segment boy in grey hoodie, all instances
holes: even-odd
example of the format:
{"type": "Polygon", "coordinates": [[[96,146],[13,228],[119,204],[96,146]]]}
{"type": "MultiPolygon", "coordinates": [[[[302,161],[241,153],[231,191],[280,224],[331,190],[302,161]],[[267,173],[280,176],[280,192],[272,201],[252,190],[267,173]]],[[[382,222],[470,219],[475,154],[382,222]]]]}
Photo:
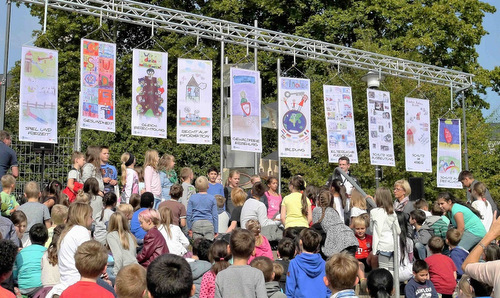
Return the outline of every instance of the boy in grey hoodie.
{"type": "MultiPolygon", "coordinates": [[[[286,298],[286,295],[282,293],[278,281],[274,281],[275,279],[275,275],[273,262],[268,257],[263,256],[255,258],[251,261],[250,266],[251,266],[263,272],[267,294],[268,298],[286,298]]],[[[275,264],[281,267],[281,272],[283,272],[283,268],[279,264],[275,264]]],[[[281,273],[280,276],[281,278],[281,273]]]]}
{"type": "Polygon", "coordinates": [[[415,249],[417,250],[419,259],[424,260],[427,256],[427,247],[428,241],[433,237],[433,231],[424,223],[426,219],[426,216],[423,210],[414,210],[410,212],[410,220],[409,218],[410,223],[414,228],[414,234],[413,234],[415,249]]]}
{"type": "Polygon", "coordinates": [[[209,251],[212,241],[202,238],[196,238],[193,243],[193,257],[186,259],[188,262],[191,268],[193,280],[193,284],[195,285],[195,295],[192,297],[198,298],[202,279],[202,277],[205,273],[211,269],[212,265],[209,261],[209,251]]]}

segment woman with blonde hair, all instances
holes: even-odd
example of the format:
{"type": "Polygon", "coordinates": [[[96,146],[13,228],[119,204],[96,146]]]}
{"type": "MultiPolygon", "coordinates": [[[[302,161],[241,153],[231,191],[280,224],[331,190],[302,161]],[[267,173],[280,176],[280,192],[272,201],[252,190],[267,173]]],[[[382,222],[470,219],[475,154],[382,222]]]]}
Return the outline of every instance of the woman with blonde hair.
{"type": "Polygon", "coordinates": [[[118,211],[111,215],[108,224],[108,233],[106,237],[107,244],[110,249],[114,259],[113,273],[115,277],[121,268],[130,264],[137,263],[136,254],[136,250],[137,244],[134,236],[130,231],[127,217],[122,212],[118,211]]]}
{"type": "Polygon", "coordinates": [[[159,154],[156,150],[151,149],[146,151],[145,157],[144,170],[144,180],[146,192],[150,192],[154,195],[155,201],[154,207],[156,208],[161,201],[161,185],[160,178],[158,170],[159,154]]]}
{"type": "Polygon", "coordinates": [[[184,256],[188,253],[187,249],[189,245],[189,241],[184,234],[178,225],[172,224],[172,212],[167,206],[163,206],[159,209],[160,219],[160,223],[158,229],[164,237],[170,253],[175,254],[179,256],[184,256]]]}
{"type": "Polygon", "coordinates": [[[229,219],[230,224],[229,228],[226,231],[226,233],[231,233],[235,228],[239,228],[240,226],[240,218],[242,207],[247,197],[247,195],[244,190],[238,187],[239,188],[233,188],[231,192],[231,200],[234,207],[230,220],[229,219]]]}
{"type": "Polygon", "coordinates": [[[411,188],[407,180],[402,179],[394,182],[394,187],[393,194],[396,199],[393,205],[394,211],[398,211],[403,212],[409,217],[410,212],[414,210],[414,206],[413,203],[409,203],[409,197],[411,193],[411,188]]]}

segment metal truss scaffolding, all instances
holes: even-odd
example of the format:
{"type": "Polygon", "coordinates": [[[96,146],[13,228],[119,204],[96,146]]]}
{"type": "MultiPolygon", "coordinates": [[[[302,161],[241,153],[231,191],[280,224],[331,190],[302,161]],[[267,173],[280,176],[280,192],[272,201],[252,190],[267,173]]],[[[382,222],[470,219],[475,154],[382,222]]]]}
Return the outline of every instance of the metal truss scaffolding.
{"type": "Polygon", "coordinates": [[[367,71],[371,71],[384,75],[396,76],[449,87],[459,89],[465,89],[471,87],[473,78],[472,74],[378,54],[288,34],[208,17],[128,0],[16,0],[20,2],[41,5],[57,9],[145,26],[149,26],[155,29],[159,28],[174,32],[258,49],[264,51],[269,51],[301,58],[327,62],[333,64],[367,71]]]}

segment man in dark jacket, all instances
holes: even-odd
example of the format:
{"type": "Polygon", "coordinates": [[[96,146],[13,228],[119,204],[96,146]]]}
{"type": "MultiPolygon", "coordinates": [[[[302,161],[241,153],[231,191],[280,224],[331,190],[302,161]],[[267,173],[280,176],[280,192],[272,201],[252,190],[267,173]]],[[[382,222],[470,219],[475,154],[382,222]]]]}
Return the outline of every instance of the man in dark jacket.
{"type": "MultiPolygon", "coordinates": [[[[325,185],[330,187],[332,180],[337,179],[341,181],[342,181],[342,183],[346,188],[346,192],[349,196],[351,192],[353,187],[353,186],[348,180],[337,171],[334,171],[334,172],[329,178],[326,184],[325,185]]],[[[359,183],[356,177],[352,176],[349,170],[350,168],[350,161],[348,157],[344,156],[343,156],[339,158],[338,163],[340,168],[349,176],[359,185],[359,183]]]]}

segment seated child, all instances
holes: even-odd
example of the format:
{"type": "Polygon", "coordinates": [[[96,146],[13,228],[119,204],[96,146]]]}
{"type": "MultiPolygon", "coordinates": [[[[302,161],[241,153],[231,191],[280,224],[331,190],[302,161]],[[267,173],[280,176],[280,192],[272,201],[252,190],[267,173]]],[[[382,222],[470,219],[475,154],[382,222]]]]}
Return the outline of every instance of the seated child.
{"type": "Polygon", "coordinates": [[[427,224],[434,232],[434,236],[438,236],[442,238],[443,240],[446,239],[446,234],[449,228],[450,222],[450,221],[446,216],[439,206],[437,202],[435,202],[432,207],[431,214],[432,212],[432,216],[426,218],[425,224],[427,224]]]}
{"type": "Polygon", "coordinates": [[[132,218],[134,211],[133,207],[131,204],[123,203],[118,206],[117,207],[117,211],[123,212],[121,213],[130,221],[132,218]]]}
{"type": "Polygon", "coordinates": [[[326,297],[330,292],[324,283],[323,278],[325,275],[325,262],[319,253],[318,254],[322,237],[315,230],[309,228],[301,230],[300,235],[299,246],[301,251],[289,264],[286,283],[286,293],[287,297],[326,297]]]}
{"type": "MultiPolygon", "coordinates": [[[[265,283],[266,289],[268,297],[277,298],[286,298],[286,294],[282,293],[278,281],[274,281],[275,275],[274,270],[274,266],[272,260],[264,256],[259,257],[255,258],[251,261],[250,266],[258,269],[263,272],[265,283]]],[[[281,265],[277,264],[276,265],[281,267],[281,265]]]]}
{"type": "Polygon", "coordinates": [[[217,201],[218,215],[218,225],[219,225],[218,229],[219,233],[226,233],[227,229],[228,229],[230,216],[228,212],[224,210],[225,202],[226,200],[224,196],[220,195],[215,195],[216,203],[217,201]]]}
{"type": "Polygon", "coordinates": [[[215,297],[221,298],[224,297],[241,297],[250,298],[254,297],[263,298],[267,297],[264,278],[261,271],[248,265],[248,260],[254,251],[255,245],[255,237],[250,231],[241,229],[236,229],[231,233],[230,244],[230,248],[233,258],[233,265],[222,271],[217,274],[216,281],[215,297]],[[246,282],[242,283],[243,279],[246,282]]]}
{"type": "Polygon", "coordinates": [[[31,296],[35,294],[42,286],[41,277],[42,271],[41,264],[43,255],[46,250],[45,243],[47,241],[48,235],[47,229],[44,224],[38,223],[33,225],[29,231],[30,240],[32,244],[22,249],[16,257],[15,268],[13,275],[14,275],[14,279],[17,279],[20,292],[24,295],[31,296]]]}
{"type": "Polygon", "coordinates": [[[16,239],[12,239],[19,248],[23,247],[22,243],[22,239],[24,235],[27,225],[27,220],[26,216],[23,211],[19,210],[17,210],[12,213],[10,218],[14,226],[16,233],[16,239]]]}
{"type": "Polygon", "coordinates": [[[107,192],[103,197],[103,201],[104,207],[98,217],[98,220],[95,221],[94,239],[104,245],[106,244],[106,239],[108,227],[108,223],[112,214],[114,213],[113,209],[114,210],[117,204],[118,199],[115,193],[111,192],[107,192]]]}
{"type": "Polygon", "coordinates": [[[459,279],[463,276],[462,264],[469,254],[469,252],[463,248],[458,245],[461,239],[462,234],[459,230],[455,229],[450,229],[446,234],[446,244],[448,244],[450,252],[449,256],[453,261],[457,270],[457,279],[459,279]]]}
{"type": "Polygon", "coordinates": [[[169,297],[190,297],[194,295],[195,291],[195,287],[193,284],[193,280],[188,262],[182,257],[171,254],[166,254],[155,259],[147,269],[147,287],[150,297],[154,298],[169,297]]]}
{"type": "Polygon", "coordinates": [[[200,297],[214,297],[215,291],[215,280],[218,273],[223,270],[230,266],[229,262],[228,262],[231,258],[228,247],[229,246],[227,242],[223,240],[216,240],[212,245],[210,249],[210,261],[213,264],[210,270],[203,275],[200,290],[200,297]]]}
{"type": "Polygon", "coordinates": [[[45,242],[45,247],[48,248],[52,241],[54,230],[56,227],[65,223],[68,215],[68,211],[69,209],[66,205],[57,204],[52,207],[51,212],[51,226],[48,230],[48,239],[46,243],[45,242]]]}
{"type": "Polygon", "coordinates": [[[432,236],[430,229],[427,225],[424,225],[425,219],[426,219],[425,214],[422,210],[414,210],[410,212],[410,217],[409,222],[414,228],[413,237],[415,248],[418,253],[419,259],[425,259],[427,256],[427,244],[429,240],[432,236]]]}
{"type": "Polygon", "coordinates": [[[323,279],[326,286],[331,290],[333,298],[340,297],[357,297],[354,291],[354,287],[358,281],[358,272],[359,268],[358,261],[352,256],[346,253],[338,253],[329,258],[326,264],[326,275],[323,279]]]}
{"type": "Polygon", "coordinates": [[[115,284],[115,290],[118,298],[139,298],[146,297],[147,293],[146,276],[146,270],[141,266],[137,264],[131,264],[122,268],[118,273],[116,277],[115,284]]]}
{"type": "MultiPolygon", "coordinates": [[[[51,242],[49,246],[43,255],[41,263],[41,281],[43,287],[52,287],[55,285],[60,283],[60,275],[58,263],[59,238],[66,225],[62,224],[54,228],[51,242]]],[[[55,205],[52,210],[54,209],[55,205]]]]}
{"type": "Polygon", "coordinates": [[[173,218],[172,219],[172,224],[176,225],[183,228],[186,224],[186,208],[183,204],[179,202],[179,198],[183,195],[183,187],[179,184],[175,184],[170,187],[170,199],[163,202],[158,206],[158,209],[165,206],[172,211],[173,218]]]}
{"type": "Polygon", "coordinates": [[[444,298],[451,298],[456,286],[456,267],[451,258],[442,254],[442,252],[444,245],[444,241],[440,237],[434,236],[429,240],[428,246],[431,252],[431,256],[427,257],[425,260],[429,267],[430,279],[434,285],[437,292],[444,298]]]}
{"type": "MultiPolygon", "coordinates": [[[[12,241],[5,239],[0,239],[0,249],[2,256],[0,259],[0,283],[6,281],[11,275],[18,250],[18,248],[12,241]]],[[[11,292],[3,287],[0,286],[0,297],[11,298],[17,297],[11,292]]]]}
{"type": "Polygon", "coordinates": [[[195,184],[198,193],[192,195],[188,202],[187,215],[187,224],[189,231],[189,235],[193,238],[202,237],[213,241],[214,235],[218,233],[218,219],[217,204],[214,196],[207,194],[208,184],[207,177],[201,176],[196,179],[195,184]]]}
{"type": "Polygon", "coordinates": [[[246,225],[246,229],[253,233],[255,237],[255,254],[249,258],[248,265],[256,257],[265,256],[273,260],[273,255],[271,247],[269,242],[265,236],[261,235],[261,227],[259,221],[255,220],[256,219],[252,219],[247,221],[246,225]]]}
{"type": "Polygon", "coordinates": [[[433,213],[429,212],[429,207],[428,203],[425,199],[421,198],[422,199],[419,199],[414,202],[414,206],[415,210],[420,210],[424,212],[426,217],[432,216],[432,214],[433,213]]]}
{"type": "Polygon", "coordinates": [[[195,297],[199,297],[199,294],[203,275],[211,269],[212,265],[209,261],[209,255],[211,247],[212,241],[202,238],[198,238],[193,241],[192,246],[192,250],[193,256],[190,258],[186,258],[191,268],[193,280],[193,283],[195,287],[195,297]]]}
{"type": "Polygon", "coordinates": [[[100,275],[106,272],[107,262],[108,256],[106,248],[98,242],[94,240],[90,240],[81,244],[77,249],[75,255],[75,265],[81,277],[80,281],[70,286],[62,292],[60,298],[82,298],[86,297],[101,298],[114,298],[114,294],[96,283],[100,275]]]}
{"type": "Polygon", "coordinates": [[[371,271],[372,265],[371,266],[372,256],[372,236],[367,234],[366,233],[366,220],[362,215],[357,217],[352,217],[352,225],[354,229],[355,235],[358,241],[359,245],[357,250],[355,254],[355,258],[364,265],[364,271],[367,272],[371,271]]]}
{"type": "Polygon", "coordinates": [[[160,216],[157,210],[151,209],[146,209],[139,214],[139,220],[141,228],[147,232],[144,238],[143,246],[142,250],[138,253],[137,258],[138,263],[147,268],[150,263],[155,259],[160,256],[169,252],[166,242],[162,234],[157,228],[160,222],[160,216]]]}
{"type": "Polygon", "coordinates": [[[390,298],[393,292],[394,288],[393,289],[394,280],[392,275],[390,271],[386,269],[382,268],[377,268],[379,269],[372,270],[369,274],[367,278],[367,289],[371,298],[390,298]]]}
{"type": "Polygon", "coordinates": [[[429,267],[427,263],[423,260],[416,260],[413,264],[413,277],[410,279],[405,287],[405,296],[408,298],[438,298],[437,292],[433,284],[429,279],[429,267]]]}
{"type": "Polygon", "coordinates": [[[8,217],[19,207],[19,203],[17,201],[13,192],[15,188],[15,184],[16,180],[12,175],[7,174],[1,177],[1,182],[3,190],[0,194],[1,200],[1,215],[8,217]]]}
{"type": "Polygon", "coordinates": [[[295,242],[291,238],[285,237],[279,241],[277,254],[278,258],[276,262],[282,266],[284,274],[282,274],[280,280],[279,279],[280,287],[284,293],[286,289],[286,282],[288,269],[290,260],[294,258],[296,253],[296,249],[295,242]]]}

